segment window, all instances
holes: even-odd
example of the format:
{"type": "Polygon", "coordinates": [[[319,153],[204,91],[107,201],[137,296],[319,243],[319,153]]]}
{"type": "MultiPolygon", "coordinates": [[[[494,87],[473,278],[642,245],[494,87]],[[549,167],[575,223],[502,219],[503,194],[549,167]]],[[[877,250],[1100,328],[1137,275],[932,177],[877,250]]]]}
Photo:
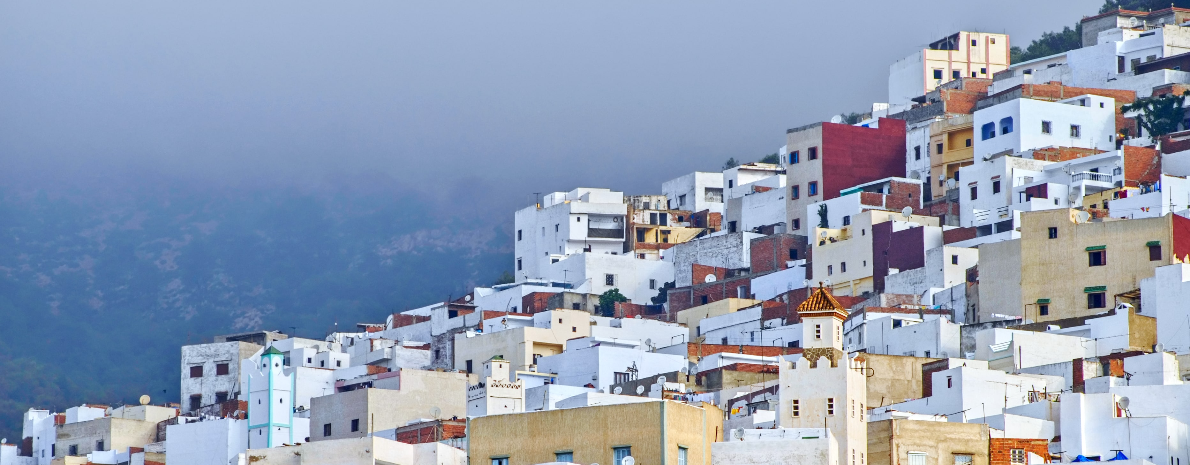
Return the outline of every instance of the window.
{"type": "Polygon", "coordinates": [[[996,180],[992,182],[992,194],[996,194],[1000,193],[1000,180],[996,180]]]}
{"type": "Polygon", "coordinates": [[[987,73],[987,68],[985,67],[981,67],[980,69],[980,73],[986,75],[987,73]]]}
{"type": "Polygon", "coordinates": [[[708,302],[708,296],[704,295],[702,296],[700,296],[700,303],[703,304],[707,304],[708,302]]]}
{"type": "Polygon", "coordinates": [[[556,233],[560,231],[560,226],[559,224],[555,224],[555,231],[556,233]]]}
{"type": "Polygon", "coordinates": [[[229,374],[229,363],[217,363],[216,366],[216,375],[220,376],[229,374]]]}
{"type": "Polygon", "coordinates": [[[611,286],[615,285],[615,275],[613,274],[605,274],[605,285],[611,286]]]}
{"type": "Polygon", "coordinates": [[[954,454],[954,465],[972,465],[973,462],[972,459],[973,458],[971,454],[954,454]]]}
{"type": "Polygon", "coordinates": [[[958,255],[952,255],[951,257],[951,261],[953,265],[958,265],[959,263],[959,259],[958,255]]]}
{"type": "Polygon", "coordinates": [[[1106,306],[1105,292],[1092,292],[1094,293],[1087,293],[1088,309],[1092,309],[1105,308],[1106,306]]]}
{"type": "Polygon", "coordinates": [[[225,403],[228,399],[228,393],[226,392],[216,392],[215,397],[215,403],[220,404],[225,403]]]}
{"type": "Polygon", "coordinates": [[[196,366],[191,366],[189,370],[190,372],[190,378],[198,378],[203,376],[203,365],[198,365],[196,366]]]}
{"type": "Polygon", "coordinates": [[[938,143],[937,145],[936,143],[936,153],[938,154],[942,154],[944,150],[944,146],[942,143],[938,143]]]}
{"type": "Polygon", "coordinates": [[[624,465],[624,458],[625,458],[631,455],[631,447],[614,447],[613,450],[613,465],[624,465]]]}
{"type": "Polygon", "coordinates": [[[793,219],[792,224],[792,229],[795,230],[800,230],[800,219],[793,219]]]}
{"type": "Polygon", "coordinates": [[[798,250],[796,249],[789,249],[789,260],[797,260],[798,258],[798,250]]]}
{"type": "Polygon", "coordinates": [[[491,459],[491,465],[509,465],[509,459],[508,457],[504,457],[496,458],[495,457],[491,459]]]}
{"type": "Polygon", "coordinates": [[[822,339],[821,335],[822,331],[821,324],[816,324],[815,327],[815,339],[822,339]]]}
{"type": "Polygon", "coordinates": [[[990,38],[989,41],[990,39],[990,44],[994,44],[993,45],[996,43],[995,38],[990,38]]]}
{"type": "Polygon", "coordinates": [[[96,443],[95,451],[105,451],[105,444],[103,440],[97,440],[96,443]]]}
{"type": "Polygon", "coordinates": [[[938,80],[944,79],[943,78],[943,70],[939,69],[934,69],[933,72],[933,79],[938,80]]]}
{"type": "Polygon", "coordinates": [[[729,189],[734,187],[734,181],[732,180],[728,180],[728,187],[729,189]]]}
{"type": "Polygon", "coordinates": [[[851,400],[850,411],[850,416],[855,419],[856,414],[855,401],[854,399],[851,400]]]}
{"type": "Polygon", "coordinates": [[[796,199],[800,198],[800,186],[794,185],[795,186],[791,186],[791,188],[790,195],[791,199],[796,199]]]}
{"type": "Polygon", "coordinates": [[[789,154],[789,163],[792,164],[796,164],[800,162],[800,155],[799,151],[794,151],[789,154]]]}
{"type": "Polygon", "coordinates": [[[79,455],[78,454],[78,445],[70,445],[68,448],[68,455],[75,456],[79,455]]]}
{"type": "Polygon", "coordinates": [[[907,452],[907,465],[926,465],[927,463],[926,459],[927,455],[923,452],[907,452]]]}
{"type": "Polygon", "coordinates": [[[812,147],[808,149],[808,157],[810,160],[814,160],[818,159],[818,148],[816,147],[812,147]]]}
{"type": "Polygon", "coordinates": [[[977,185],[971,185],[970,188],[970,200],[976,200],[978,195],[977,190],[977,185]]]}
{"type": "Polygon", "coordinates": [[[329,437],[332,433],[332,425],[329,423],[327,423],[323,425],[323,436],[325,437],[329,437]]]}
{"type": "Polygon", "coordinates": [[[351,432],[358,432],[359,430],[359,419],[352,419],[351,422],[351,432]]]}
{"type": "Polygon", "coordinates": [[[1070,128],[1070,137],[1075,138],[1080,138],[1081,136],[1081,126],[1077,125],[1071,125],[1070,128]]]}
{"type": "Polygon", "coordinates": [[[851,224],[850,217],[849,215],[843,217],[843,221],[842,221],[844,226],[848,226],[851,224]]]}
{"type": "Polygon", "coordinates": [[[1044,316],[1049,314],[1049,304],[1039,304],[1038,309],[1039,315],[1044,316]]]}
{"type": "Polygon", "coordinates": [[[688,465],[688,449],[685,447],[680,447],[679,445],[678,452],[678,465],[688,465]]]}
{"type": "Polygon", "coordinates": [[[656,290],[656,280],[654,279],[649,279],[649,289],[652,290],[656,290]]]}
{"type": "Polygon", "coordinates": [[[920,145],[914,147],[914,159],[916,160],[920,160],[921,158],[921,146],[920,145]]]}
{"type": "Polygon", "coordinates": [[[1019,464],[1021,465],[1026,464],[1026,454],[1024,449],[1010,449],[1010,464],[1019,464]]]}
{"type": "Polygon", "coordinates": [[[815,181],[813,181],[808,184],[808,195],[810,196],[814,196],[818,194],[818,183],[815,181]]]}
{"type": "Polygon", "coordinates": [[[465,371],[469,374],[473,372],[473,361],[471,360],[466,360],[465,363],[465,371]]]}
{"type": "Polygon", "coordinates": [[[735,221],[729,221],[728,224],[728,232],[736,232],[736,228],[737,222],[735,221]]]}
{"type": "Polygon", "coordinates": [[[573,451],[566,451],[564,452],[556,452],[555,455],[556,462],[573,463],[573,451]]]}
{"type": "Polygon", "coordinates": [[[192,411],[198,410],[202,405],[202,397],[200,393],[195,395],[191,395],[189,399],[189,410],[192,411]]]}
{"type": "Polygon", "coordinates": [[[1149,257],[1150,261],[1160,261],[1162,258],[1162,252],[1161,247],[1158,243],[1157,245],[1148,245],[1149,257]]]}
{"type": "Polygon", "coordinates": [[[319,366],[320,368],[324,368],[325,366],[325,360],[323,360],[319,362],[319,366]]]}
{"type": "Polygon", "coordinates": [[[800,417],[800,403],[798,399],[793,399],[791,406],[791,415],[795,418],[800,417]]]}
{"type": "Polygon", "coordinates": [[[685,204],[686,198],[686,194],[682,194],[678,196],[678,202],[679,206],[684,206],[685,204]]]}
{"type": "Polygon", "coordinates": [[[827,415],[834,415],[835,403],[835,402],[834,398],[827,398],[827,415]]]}
{"type": "Polygon", "coordinates": [[[828,276],[833,275],[833,265],[828,265],[827,268],[827,274],[828,276]]]}
{"type": "Polygon", "coordinates": [[[995,137],[996,133],[995,124],[993,123],[987,123],[981,126],[981,140],[987,140],[995,137]]]}
{"type": "Polygon", "coordinates": [[[1058,228],[1056,227],[1049,227],[1048,230],[1048,238],[1051,239],[1056,239],[1058,236],[1058,228]]]}
{"type": "Polygon", "coordinates": [[[845,262],[841,262],[840,265],[841,265],[840,268],[841,273],[845,273],[847,271],[845,262]]]}
{"type": "Polygon", "coordinates": [[[965,147],[969,147],[968,148],[972,146],[972,139],[968,138],[966,139],[965,140],[965,147]]]}
{"type": "Polygon", "coordinates": [[[523,237],[523,231],[518,229],[517,232],[517,241],[521,241],[523,237]]]}
{"type": "Polygon", "coordinates": [[[1089,266],[1106,266],[1106,250],[1096,250],[1088,252],[1089,266]]]}
{"type": "Polygon", "coordinates": [[[952,79],[959,79],[961,76],[961,71],[959,70],[952,70],[952,79]]]}
{"type": "Polygon", "coordinates": [[[517,258],[516,262],[517,266],[517,270],[520,271],[523,269],[522,266],[522,260],[521,258],[517,258]]]}
{"type": "Polygon", "coordinates": [[[953,380],[951,376],[947,376],[947,388],[953,388],[953,380]]]}
{"type": "Polygon", "coordinates": [[[1004,135],[1009,134],[1013,132],[1013,119],[1010,117],[1005,117],[1000,120],[1000,135],[1004,135]]]}
{"type": "Polygon", "coordinates": [[[576,217],[576,222],[581,222],[581,217],[576,217]]]}

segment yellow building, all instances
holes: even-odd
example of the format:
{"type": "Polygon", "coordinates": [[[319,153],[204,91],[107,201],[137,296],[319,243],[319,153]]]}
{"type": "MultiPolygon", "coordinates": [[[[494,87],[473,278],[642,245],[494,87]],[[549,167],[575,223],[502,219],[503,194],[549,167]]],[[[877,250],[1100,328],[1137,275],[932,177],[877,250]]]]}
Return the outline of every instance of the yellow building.
{"type": "Polygon", "coordinates": [[[931,166],[931,175],[932,195],[935,199],[943,197],[946,192],[946,179],[956,179],[959,168],[973,164],[973,115],[967,114],[962,114],[949,117],[944,120],[934,122],[930,126],[930,142],[928,146],[931,166]]]}
{"type": "Polygon", "coordinates": [[[1022,213],[1018,252],[986,255],[981,253],[980,274],[981,315],[990,312],[1019,316],[1036,321],[1047,321],[1102,313],[1114,307],[1117,295],[1137,291],[1140,286],[1140,280],[1154,275],[1155,267],[1171,264],[1171,253],[1183,258],[1190,250],[1190,220],[1174,215],[1156,218],[1125,220],[1110,219],[1079,222],[1078,216],[1086,213],[1075,210],[1061,209],[1022,213]],[[984,283],[998,282],[1003,286],[1012,287],[1019,284],[1020,296],[1015,308],[983,308],[984,283]],[[1019,275],[1013,276],[1013,267],[1019,267],[1019,275]],[[998,261],[1008,262],[1008,266],[997,266],[998,261]]]}
{"type": "Polygon", "coordinates": [[[512,363],[512,368],[517,371],[532,371],[529,366],[534,366],[538,358],[563,353],[567,340],[590,336],[591,317],[590,312],[558,309],[533,315],[533,326],[514,327],[490,333],[481,333],[469,332],[456,334],[454,341],[454,361],[455,369],[472,373],[481,368],[482,363],[498,355],[512,363]]]}
{"type": "Polygon", "coordinates": [[[735,312],[739,310],[762,304],[759,300],[733,298],[728,298],[680,311],[675,316],[675,322],[687,326],[690,331],[690,341],[696,340],[701,334],[700,322],[704,319],[723,315],[735,312]]]}
{"type": "Polygon", "coordinates": [[[618,464],[625,455],[632,456],[638,464],[710,464],[711,443],[722,441],[723,412],[711,404],[694,406],[678,402],[657,400],[649,402],[576,408],[479,417],[470,420],[468,427],[468,455],[471,464],[528,465],[551,462],[618,464]]]}

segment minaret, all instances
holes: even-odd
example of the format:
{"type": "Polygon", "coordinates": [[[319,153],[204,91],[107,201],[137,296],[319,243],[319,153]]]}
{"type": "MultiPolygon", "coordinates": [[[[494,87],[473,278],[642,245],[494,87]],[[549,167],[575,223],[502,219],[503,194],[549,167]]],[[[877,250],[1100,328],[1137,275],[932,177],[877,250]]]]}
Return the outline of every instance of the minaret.
{"type": "Polygon", "coordinates": [[[842,348],[842,325],[848,313],[821,284],[797,309],[803,327],[802,358],[791,363],[783,358],[779,364],[780,370],[779,413],[778,424],[783,427],[804,428],[828,428],[838,440],[840,464],[866,464],[867,441],[866,426],[866,369],[861,357],[851,358],[842,348]]]}
{"type": "Polygon", "coordinates": [[[268,448],[295,443],[292,431],[295,382],[295,370],[284,366],[284,354],[271,345],[262,354],[258,362],[248,370],[248,430],[249,436],[248,449],[268,448]]]}

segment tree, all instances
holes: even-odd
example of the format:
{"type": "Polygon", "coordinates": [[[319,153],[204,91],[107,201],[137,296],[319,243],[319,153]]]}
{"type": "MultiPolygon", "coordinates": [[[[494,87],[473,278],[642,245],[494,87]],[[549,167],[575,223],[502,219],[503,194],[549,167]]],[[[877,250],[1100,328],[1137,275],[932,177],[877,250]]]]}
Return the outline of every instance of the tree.
{"type": "Polygon", "coordinates": [[[601,316],[611,317],[614,316],[615,303],[629,301],[617,288],[612,288],[599,296],[599,310],[601,316]]]}
{"type": "Polygon", "coordinates": [[[1186,96],[1190,95],[1190,89],[1179,95],[1167,95],[1137,99],[1134,103],[1122,106],[1120,111],[1124,113],[1136,111],[1141,113],[1137,118],[1138,124],[1147,132],[1149,136],[1155,138],[1177,131],[1183,120],[1185,113],[1183,106],[1186,96]]]}
{"type": "Polygon", "coordinates": [[[828,213],[827,205],[825,203],[820,205],[818,210],[819,222],[819,228],[829,228],[829,224],[828,213]]]}
{"type": "Polygon", "coordinates": [[[851,125],[857,124],[865,119],[866,114],[852,112],[850,113],[840,115],[844,123],[851,125]]]}
{"type": "Polygon", "coordinates": [[[675,282],[672,281],[664,283],[658,291],[658,295],[650,299],[654,305],[661,305],[667,303],[668,294],[668,290],[675,287],[675,282]]]}
{"type": "Polygon", "coordinates": [[[1012,47],[1010,51],[1012,64],[1061,53],[1082,47],[1081,21],[1072,29],[1068,26],[1057,32],[1044,32],[1040,38],[1033,41],[1023,50],[1019,47],[1012,47]]]}
{"type": "Polygon", "coordinates": [[[1149,11],[1163,9],[1172,6],[1182,8],[1190,7],[1190,0],[1105,0],[1104,5],[1100,8],[1099,13],[1106,13],[1120,9],[1138,11],[1149,11]]]}
{"type": "Polygon", "coordinates": [[[509,271],[505,270],[497,277],[493,285],[509,284],[515,282],[515,278],[513,274],[509,271]]]}
{"type": "Polygon", "coordinates": [[[729,159],[724,162],[722,170],[726,170],[739,166],[739,162],[734,159],[734,157],[730,157],[729,159]]]}
{"type": "Polygon", "coordinates": [[[759,163],[774,164],[780,164],[780,158],[777,153],[772,153],[765,156],[758,161],[759,163]]]}

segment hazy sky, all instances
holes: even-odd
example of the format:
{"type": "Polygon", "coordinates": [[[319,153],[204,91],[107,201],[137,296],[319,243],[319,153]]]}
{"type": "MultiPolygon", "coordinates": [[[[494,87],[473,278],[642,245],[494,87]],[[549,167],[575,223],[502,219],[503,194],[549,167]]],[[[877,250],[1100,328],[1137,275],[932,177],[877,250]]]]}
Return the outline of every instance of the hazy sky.
{"type": "Polygon", "coordinates": [[[696,169],[714,170],[730,155],[751,161],[782,146],[785,129],[886,101],[888,65],[957,29],[1007,32],[1016,46],[1094,13],[1103,0],[965,2],[907,1],[649,1],[545,2],[287,1],[254,0],[183,2],[0,0],[0,165],[15,171],[64,167],[129,166],[221,177],[249,176],[282,181],[312,182],[327,173],[388,173],[399,183],[425,190],[453,189],[517,204],[535,192],[601,185],[637,193],[660,190],[660,182],[696,169]]]}

